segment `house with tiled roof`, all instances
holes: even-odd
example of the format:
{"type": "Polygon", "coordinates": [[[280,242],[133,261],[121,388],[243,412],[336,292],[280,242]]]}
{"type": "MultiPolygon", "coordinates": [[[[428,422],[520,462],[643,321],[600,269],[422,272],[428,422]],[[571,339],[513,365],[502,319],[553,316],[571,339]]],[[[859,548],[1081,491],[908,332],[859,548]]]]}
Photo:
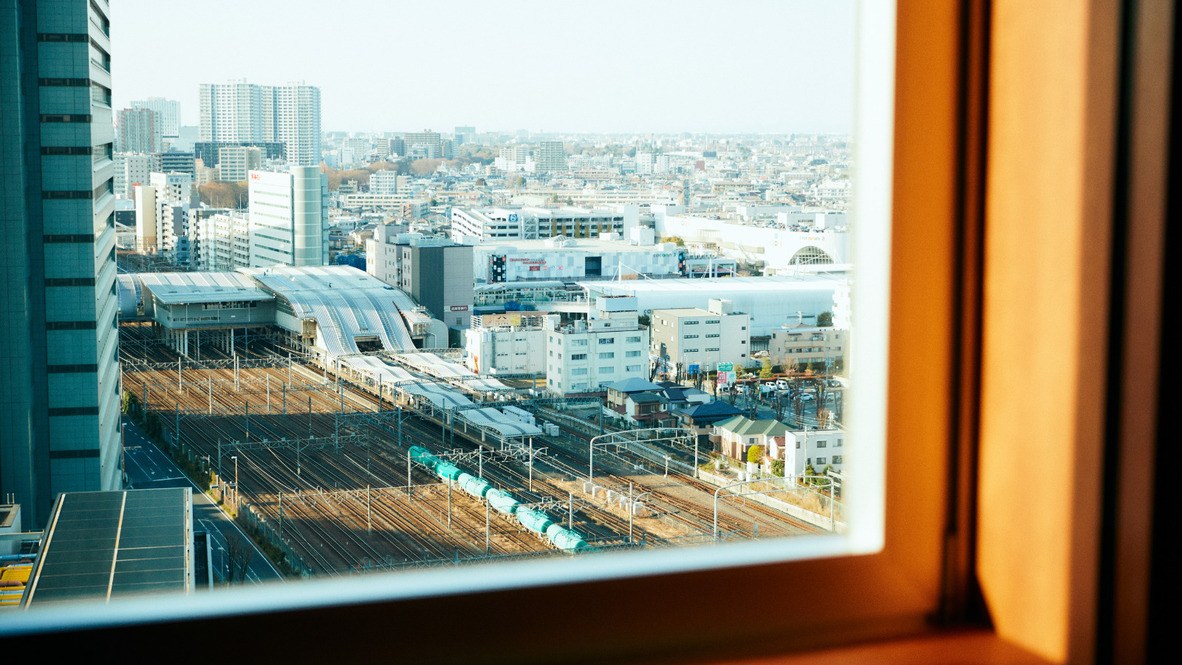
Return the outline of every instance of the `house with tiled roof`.
{"type": "Polygon", "coordinates": [[[763,448],[766,457],[771,450],[784,451],[790,431],[789,427],[780,421],[772,419],[763,419],[755,420],[739,415],[717,422],[714,426],[715,435],[718,441],[719,449],[725,456],[745,462],[748,450],[751,446],[758,445],[763,448]]]}

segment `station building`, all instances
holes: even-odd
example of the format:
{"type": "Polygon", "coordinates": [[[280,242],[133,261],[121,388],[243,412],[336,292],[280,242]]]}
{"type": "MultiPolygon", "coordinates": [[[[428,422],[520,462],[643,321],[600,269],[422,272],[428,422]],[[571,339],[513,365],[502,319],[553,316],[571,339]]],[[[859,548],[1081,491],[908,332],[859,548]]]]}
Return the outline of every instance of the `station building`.
{"type": "Polygon", "coordinates": [[[271,268],[248,268],[226,273],[144,273],[120,277],[119,286],[122,321],[150,321],[156,336],[165,340],[182,354],[189,355],[202,343],[214,342],[229,351],[238,337],[267,336],[294,350],[312,353],[326,360],[369,351],[401,352],[424,347],[434,348],[447,345],[448,335],[446,324],[434,318],[405,293],[349,266],[301,267],[276,266],[271,268]]]}

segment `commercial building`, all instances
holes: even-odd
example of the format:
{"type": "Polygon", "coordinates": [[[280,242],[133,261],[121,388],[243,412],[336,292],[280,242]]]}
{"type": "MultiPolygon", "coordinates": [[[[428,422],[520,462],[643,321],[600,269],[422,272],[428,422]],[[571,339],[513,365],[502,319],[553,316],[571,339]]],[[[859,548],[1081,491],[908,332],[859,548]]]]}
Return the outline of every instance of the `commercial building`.
{"type": "Polygon", "coordinates": [[[217,162],[220,180],[230,182],[246,182],[249,171],[261,169],[263,163],[263,149],[259,147],[235,146],[219,148],[217,162]]]}
{"type": "Polygon", "coordinates": [[[46,523],[55,496],[61,492],[120,488],[120,418],[116,328],[114,195],[113,120],[110,105],[110,44],[106,3],[60,0],[54,3],[5,3],[0,15],[0,96],[4,120],[0,130],[0,151],[4,156],[4,187],[0,189],[0,229],[6,248],[0,255],[0,307],[5,321],[0,328],[0,390],[0,495],[21,504],[25,523],[40,526],[46,523]]]}
{"type": "Polygon", "coordinates": [[[315,166],[292,166],[285,172],[250,171],[248,182],[249,210],[251,228],[250,251],[250,266],[255,267],[282,265],[301,267],[326,265],[330,256],[325,223],[327,198],[327,177],[315,166]]]}
{"type": "Polygon", "coordinates": [[[162,172],[161,159],[159,154],[129,153],[115,152],[113,158],[115,165],[114,180],[113,178],[115,196],[127,198],[131,197],[134,185],[148,184],[151,172],[162,172]]]}
{"type": "MultiPolygon", "coordinates": [[[[680,206],[654,206],[654,215],[657,232],[662,236],[679,236],[687,245],[700,245],[716,249],[725,255],[753,265],[761,265],[765,274],[789,274],[801,266],[834,264],[845,265],[851,263],[850,235],[841,228],[807,228],[793,222],[805,219],[827,219],[829,215],[822,213],[785,212],[766,225],[751,224],[739,218],[728,220],[680,214],[680,206]]],[[[838,217],[844,220],[844,213],[838,217]]]]}
{"type": "Polygon", "coordinates": [[[639,223],[639,207],[623,207],[617,210],[573,208],[560,208],[556,209],[523,207],[523,208],[453,209],[451,216],[451,237],[458,242],[473,242],[508,239],[542,239],[561,235],[570,238],[597,238],[603,233],[614,233],[621,237],[626,237],[628,232],[639,223]]]}
{"type": "Polygon", "coordinates": [[[717,278],[580,282],[590,299],[600,295],[621,295],[636,296],[641,314],[656,309],[698,308],[707,309],[711,298],[723,298],[732,302],[735,310],[746,312],[750,315],[750,335],[767,337],[787,324],[795,324],[801,319],[814,322],[821,312],[835,311],[835,296],[847,282],[844,276],[828,274],[794,276],[717,278]]]}
{"type": "Polygon", "coordinates": [[[488,241],[474,246],[473,254],[475,279],[482,282],[495,283],[534,280],[549,280],[576,281],[584,279],[605,278],[635,279],[639,275],[667,277],[683,275],[679,268],[684,265],[685,253],[671,243],[652,245],[636,245],[613,239],[610,233],[604,239],[572,239],[564,237],[555,237],[539,240],[488,241]]]}
{"type": "Polygon", "coordinates": [[[841,358],[843,365],[845,356],[848,351],[848,329],[799,325],[787,326],[780,330],[772,331],[768,347],[768,352],[774,364],[781,364],[787,367],[822,365],[826,367],[833,367],[841,358]]]}
{"type": "Polygon", "coordinates": [[[711,298],[706,308],[653,309],[650,316],[650,354],[662,371],[684,375],[713,370],[721,363],[750,364],[750,317],[747,313],[735,312],[732,301],[711,298]]]}
{"type": "Polygon", "coordinates": [[[473,306],[472,246],[454,244],[448,238],[430,237],[415,233],[406,233],[403,225],[390,224],[376,226],[373,238],[366,241],[366,271],[383,282],[400,288],[450,327],[465,328],[469,327],[473,306]]]}
{"type": "Polygon", "coordinates": [[[646,378],[648,365],[649,330],[639,324],[636,307],[637,299],[633,297],[598,297],[590,308],[587,319],[563,323],[559,315],[549,315],[546,319],[546,365],[547,391],[558,394],[598,392],[603,385],[630,378],[646,378]]]}
{"type": "Polygon", "coordinates": [[[144,108],[127,108],[119,111],[116,118],[117,131],[115,145],[115,150],[119,152],[150,153],[159,153],[162,149],[162,137],[160,129],[160,118],[157,112],[144,108]]]}
{"type": "Polygon", "coordinates": [[[190,152],[172,151],[160,153],[161,167],[161,172],[167,172],[184,173],[189,175],[195,179],[196,173],[196,165],[194,153],[190,152]]]}
{"type": "Polygon", "coordinates": [[[199,92],[200,126],[199,136],[200,142],[281,142],[284,146],[286,158],[289,164],[304,166],[317,165],[321,160],[321,108],[319,88],[302,82],[279,86],[263,86],[247,83],[243,79],[221,84],[201,84],[199,92]]]}
{"type": "Polygon", "coordinates": [[[546,315],[526,312],[472,316],[471,325],[465,332],[465,362],[470,369],[482,375],[526,374],[539,375],[546,373],[546,333],[544,325],[546,315]]]}

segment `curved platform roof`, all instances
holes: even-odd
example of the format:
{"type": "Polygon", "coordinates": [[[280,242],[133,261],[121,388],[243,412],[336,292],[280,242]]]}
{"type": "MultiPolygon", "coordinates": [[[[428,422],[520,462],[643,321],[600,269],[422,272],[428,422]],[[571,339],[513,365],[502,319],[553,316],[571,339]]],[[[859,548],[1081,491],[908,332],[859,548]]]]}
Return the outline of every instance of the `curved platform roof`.
{"type": "Polygon", "coordinates": [[[345,266],[301,267],[276,266],[269,268],[244,268],[239,271],[249,276],[265,289],[289,304],[296,317],[303,319],[315,319],[318,327],[318,340],[331,356],[356,354],[360,351],[355,341],[359,338],[377,338],[386,350],[396,352],[415,348],[403,319],[402,310],[412,311],[416,304],[406,294],[353,267],[345,266]]]}

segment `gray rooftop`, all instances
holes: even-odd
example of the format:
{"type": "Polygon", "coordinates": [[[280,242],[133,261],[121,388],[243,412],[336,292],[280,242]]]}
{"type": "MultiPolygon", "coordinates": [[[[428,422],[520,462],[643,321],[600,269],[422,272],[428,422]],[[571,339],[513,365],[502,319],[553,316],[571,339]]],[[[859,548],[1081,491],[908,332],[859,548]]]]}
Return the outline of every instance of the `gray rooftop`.
{"type": "Polygon", "coordinates": [[[51,515],[41,554],[22,603],[26,606],[87,599],[108,601],[116,597],[155,592],[188,593],[193,587],[191,490],[184,488],[66,493],[60,496],[51,515]]]}

